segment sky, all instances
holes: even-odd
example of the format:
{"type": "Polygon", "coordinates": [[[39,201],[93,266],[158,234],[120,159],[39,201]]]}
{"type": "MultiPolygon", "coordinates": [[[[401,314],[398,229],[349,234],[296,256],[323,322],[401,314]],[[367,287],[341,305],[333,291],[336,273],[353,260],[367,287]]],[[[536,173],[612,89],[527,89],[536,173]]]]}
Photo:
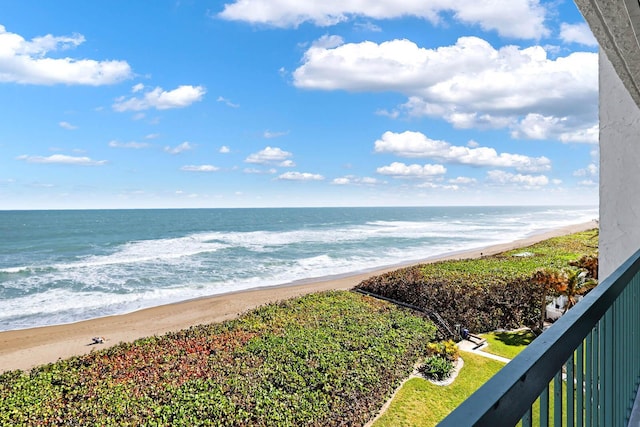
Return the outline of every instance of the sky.
{"type": "Polygon", "coordinates": [[[598,205],[598,45],[572,0],[234,0],[220,1],[170,0],[53,1],[7,0],[0,5],[0,209],[189,208],[323,206],[543,205],[598,205]]]}

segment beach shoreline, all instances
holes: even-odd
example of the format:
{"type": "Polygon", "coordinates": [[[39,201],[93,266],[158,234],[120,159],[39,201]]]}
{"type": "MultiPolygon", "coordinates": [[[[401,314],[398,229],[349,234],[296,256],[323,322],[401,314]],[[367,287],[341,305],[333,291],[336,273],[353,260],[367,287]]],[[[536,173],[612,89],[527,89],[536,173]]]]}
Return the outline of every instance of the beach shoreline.
{"type": "Polygon", "coordinates": [[[359,273],[309,279],[275,286],[261,287],[205,297],[148,308],[129,313],[103,317],[67,324],[0,332],[0,372],[18,369],[27,370],[37,366],[100,349],[123,342],[130,342],[143,337],[163,334],[187,328],[194,325],[220,322],[234,318],[250,310],[263,305],[296,297],[310,293],[331,290],[349,290],[367,278],[407,266],[451,259],[478,258],[530,245],[549,238],[597,228],[597,221],[586,222],[550,230],[511,242],[465,251],[447,254],[419,261],[414,261],[359,273]],[[100,344],[92,344],[92,337],[103,337],[106,341],[100,344]]]}

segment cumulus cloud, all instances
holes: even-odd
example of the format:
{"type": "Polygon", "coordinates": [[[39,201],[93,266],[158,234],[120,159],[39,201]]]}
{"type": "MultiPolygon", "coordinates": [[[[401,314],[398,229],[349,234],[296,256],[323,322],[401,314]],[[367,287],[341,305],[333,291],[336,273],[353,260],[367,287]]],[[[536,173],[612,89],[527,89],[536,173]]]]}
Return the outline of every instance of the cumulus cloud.
{"type": "Polygon", "coordinates": [[[430,178],[441,175],[446,174],[446,169],[443,165],[435,164],[426,164],[422,165],[414,164],[409,165],[399,162],[394,162],[387,166],[380,167],[376,169],[376,172],[382,175],[387,175],[399,178],[430,178]]]}
{"type": "Polygon", "coordinates": [[[132,77],[132,70],[127,62],[114,60],[100,61],[90,59],[58,58],[49,57],[48,53],[70,50],[85,42],[85,38],[80,34],[74,34],[70,36],[54,36],[50,34],[34,38],[28,41],[18,34],[8,32],[4,26],[0,25],[0,82],[11,82],[23,84],[48,85],[62,84],[71,85],[83,85],[98,86],[118,83],[132,77]]]}
{"type": "Polygon", "coordinates": [[[140,149],[149,147],[150,145],[149,143],[139,142],[134,141],[126,142],[122,142],[115,140],[113,140],[108,143],[108,147],[117,148],[140,149]]]}
{"type": "Polygon", "coordinates": [[[452,179],[449,180],[449,183],[459,185],[471,185],[477,183],[477,179],[468,177],[461,177],[463,176],[452,179]]]}
{"type": "Polygon", "coordinates": [[[498,185],[517,185],[526,188],[533,188],[545,186],[549,184],[549,179],[544,175],[536,175],[514,174],[499,170],[492,170],[487,173],[487,180],[491,183],[498,185]]]}
{"type": "Polygon", "coordinates": [[[55,154],[50,156],[36,156],[22,155],[17,157],[18,160],[23,160],[29,163],[52,164],[81,165],[79,166],[98,166],[106,164],[106,160],[97,161],[90,158],[82,156],[82,157],[71,156],[59,154],[55,154]]]}
{"type": "Polygon", "coordinates": [[[219,168],[215,166],[206,164],[207,165],[186,165],[179,168],[183,171],[194,172],[214,172],[219,170],[219,168]]]}
{"type": "Polygon", "coordinates": [[[452,191],[456,191],[460,189],[461,188],[457,185],[445,185],[432,182],[424,182],[417,185],[416,186],[417,188],[436,189],[452,191]]]}
{"type": "Polygon", "coordinates": [[[587,176],[592,177],[597,177],[599,173],[599,168],[596,164],[592,163],[585,168],[577,170],[573,173],[574,176],[579,177],[583,177],[587,176]]]}
{"type": "Polygon", "coordinates": [[[65,121],[61,121],[60,123],[59,121],[59,126],[63,128],[64,129],[70,130],[74,130],[77,129],[77,126],[75,126],[70,123],[65,121]]]}
{"type": "Polygon", "coordinates": [[[277,147],[273,147],[267,146],[266,148],[256,153],[250,154],[244,161],[248,163],[268,165],[274,165],[284,167],[294,167],[295,163],[289,158],[293,156],[292,153],[285,151],[277,147]]]}
{"type": "Polygon", "coordinates": [[[586,23],[571,24],[565,23],[561,23],[560,36],[564,43],[577,43],[592,47],[597,47],[598,44],[590,29],[586,23]]]}
{"type": "Polygon", "coordinates": [[[373,3],[367,0],[340,0],[310,1],[302,2],[298,0],[237,0],[232,3],[226,4],[223,11],[217,15],[224,19],[235,20],[284,28],[296,27],[307,21],[318,26],[328,26],[354,19],[363,18],[379,20],[384,19],[392,19],[410,16],[421,18],[437,24],[451,16],[457,22],[479,26],[486,31],[495,30],[502,36],[537,39],[550,34],[544,23],[546,11],[538,0],[459,0],[455,1],[435,0],[430,1],[418,0],[378,0],[373,3]]]}
{"type": "Polygon", "coordinates": [[[320,181],[326,179],[321,175],[317,174],[307,173],[295,172],[291,171],[282,174],[278,176],[278,180],[301,181],[320,181]]]}
{"type": "Polygon", "coordinates": [[[293,73],[293,84],[300,88],[324,90],[371,91],[392,91],[405,94],[409,99],[393,111],[379,110],[378,114],[395,117],[401,113],[410,116],[425,116],[441,118],[460,128],[512,128],[517,137],[532,138],[538,135],[564,138],[565,142],[593,142],[593,130],[597,123],[598,87],[598,55],[592,52],[574,52],[565,57],[549,58],[541,45],[524,48],[509,45],[498,49],[479,37],[460,37],[454,45],[432,49],[422,48],[408,40],[393,40],[377,44],[370,41],[358,43],[344,43],[336,37],[325,36],[305,52],[301,65],[293,73]],[[544,134],[529,130],[527,126],[534,120],[530,117],[546,117],[549,128],[544,134]]]}
{"type": "MultiPolygon", "coordinates": [[[[202,100],[207,90],[202,86],[182,85],[173,90],[166,91],[159,87],[153,89],[144,93],[142,97],[132,97],[128,99],[125,97],[119,97],[113,105],[113,109],[119,112],[147,110],[153,108],[160,110],[188,107],[194,103],[202,100]]],[[[143,89],[136,85],[134,88],[134,94],[143,89]]]]}
{"type": "Polygon", "coordinates": [[[374,185],[382,183],[375,178],[369,177],[359,177],[352,175],[341,177],[333,179],[332,184],[337,185],[374,185]]]}
{"type": "Polygon", "coordinates": [[[580,143],[588,143],[597,144],[599,140],[599,125],[596,123],[588,127],[577,117],[562,117],[544,116],[540,114],[528,114],[518,123],[513,125],[511,135],[515,138],[538,139],[555,139],[567,143],[573,142],[580,143]]]}
{"type": "Polygon", "coordinates": [[[191,144],[187,141],[184,142],[175,147],[166,146],[164,149],[165,152],[172,154],[179,154],[185,151],[188,151],[193,149],[194,148],[192,144],[191,144]]]}
{"type": "Polygon", "coordinates": [[[219,150],[219,153],[224,154],[230,153],[230,148],[227,146],[221,146],[219,150]]]}
{"type": "Polygon", "coordinates": [[[487,147],[475,147],[455,146],[445,141],[431,139],[419,132],[406,131],[402,133],[396,133],[387,131],[375,143],[375,153],[391,153],[400,157],[417,158],[432,158],[446,162],[476,166],[505,167],[514,168],[519,171],[526,171],[531,172],[549,170],[552,162],[546,157],[531,157],[517,154],[503,153],[498,154],[495,149],[487,147]]]}

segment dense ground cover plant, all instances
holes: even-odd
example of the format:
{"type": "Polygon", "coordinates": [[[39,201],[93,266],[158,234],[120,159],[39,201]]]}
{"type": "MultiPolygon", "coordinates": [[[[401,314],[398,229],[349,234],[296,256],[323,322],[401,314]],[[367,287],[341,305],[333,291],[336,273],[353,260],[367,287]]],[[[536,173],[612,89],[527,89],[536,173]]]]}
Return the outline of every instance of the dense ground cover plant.
{"type": "Polygon", "coordinates": [[[262,307],[235,320],[223,323],[196,327],[158,337],[151,337],[36,368],[30,372],[12,371],[0,375],[0,425],[292,425],[362,425],[374,414],[404,377],[408,375],[434,335],[434,327],[427,319],[388,303],[350,292],[332,292],[312,295],[262,307]]]}
{"type": "Polygon", "coordinates": [[[510,329],[522,326],[538,327],[546,298],[554,293],[541,282],[532,281],[532,277],[539,271],[557,271],[561,276],[581,268],[579,259],[597,271],[597,239],[597,229],[565,236],[552,238],[531,246],[483,258],[440,262],[409,267],[370,278],[360,283],[357,288],[439,313],[452,326],[457,324],[478,333],[502,328],[510,329]]]}

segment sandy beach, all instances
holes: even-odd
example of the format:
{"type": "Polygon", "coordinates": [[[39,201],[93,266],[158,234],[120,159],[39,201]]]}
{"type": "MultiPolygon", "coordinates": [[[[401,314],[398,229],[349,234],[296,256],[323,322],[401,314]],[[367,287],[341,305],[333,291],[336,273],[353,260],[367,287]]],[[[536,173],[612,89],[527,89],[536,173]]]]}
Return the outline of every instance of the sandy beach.
{"type": "MultiPolygon", "coordinates": [[[[27,370],[38,365],[54,362],[59,359],[86,353],[122,342],[132,341],[139,338],[187,328],[193,325],[219,322],[233,318],[249,310],[262,305],[314,292],[329,290],[349,290],[366,278],[402,267],[394,266],[385,269],[332,278],[311,279],[300,284],[286,284],[279,286],[218,295],[150,308],[126,314],[100,318],[69,324],[11,331],[0,332],[0,372],[17,369],[27,370]],[[92,345],[92,337],[104,337],[106,341],[102,344],[92,345]]],[[[556,229],[512,242],[430,259],[421,262],[432,262],[445,259],[475,258],[490,255],[525,246],[553,237],[590,229],[598,227],[594,221],[556,229]]]]}

